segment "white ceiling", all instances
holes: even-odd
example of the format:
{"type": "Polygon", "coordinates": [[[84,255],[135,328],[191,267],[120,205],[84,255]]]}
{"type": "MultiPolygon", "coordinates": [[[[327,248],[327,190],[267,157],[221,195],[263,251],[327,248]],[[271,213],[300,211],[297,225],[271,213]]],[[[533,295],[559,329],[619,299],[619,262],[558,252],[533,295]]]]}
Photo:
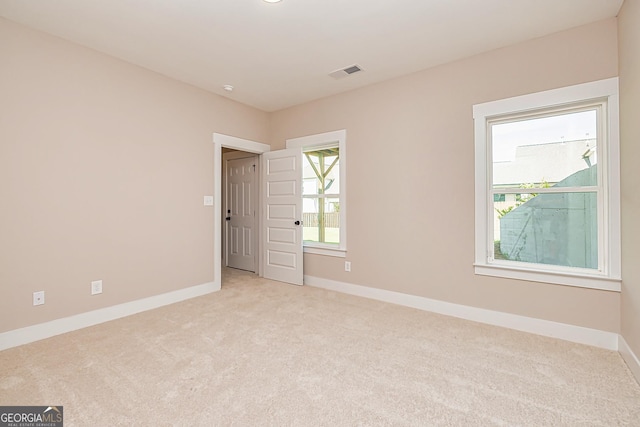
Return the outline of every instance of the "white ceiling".
{"type": "Polygon", "coordinates": [[[273,4],[258,0],[0,0],[0,16],[98,50],[165,75],[266,111],[273,111],[409,73],[475,54],[617,15],[623,0],[288,0],[273,4]],[[329,72],[358,63],[365,71],[339,80],[328,77],[329,72]],[[226,83],[236,88],[231,94],[222,89],[226,83]]]}

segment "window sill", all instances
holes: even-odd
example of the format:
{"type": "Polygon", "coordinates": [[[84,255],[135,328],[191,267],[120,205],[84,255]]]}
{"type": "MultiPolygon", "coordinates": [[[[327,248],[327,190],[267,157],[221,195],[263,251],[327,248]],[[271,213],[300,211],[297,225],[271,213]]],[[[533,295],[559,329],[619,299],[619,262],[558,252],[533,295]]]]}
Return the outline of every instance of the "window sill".
{"type": "Polygon", "coordinates": [[[474,264],[475,274],[479,275],[508,278],[522,280],[577,287],[619,292],[621,291],[621,279],[612,278],[604,276],[586,275],[575,274],[559,272],[552,272],[504,266],[474,264]]]}
{"type": "Polygon", "coordinates": [[[323,247],[307,246],[303,246],[303,252],[305,253],[336,257],[346,258],[346,250],[342,249],[338,249],[323,247]]]}

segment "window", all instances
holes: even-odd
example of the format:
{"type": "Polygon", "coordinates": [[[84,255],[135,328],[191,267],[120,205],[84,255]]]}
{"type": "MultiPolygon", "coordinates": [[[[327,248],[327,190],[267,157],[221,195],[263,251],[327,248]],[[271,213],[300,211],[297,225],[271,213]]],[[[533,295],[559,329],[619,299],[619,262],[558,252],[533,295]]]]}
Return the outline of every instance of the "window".
{"type": "Polygon", "coordinates": [[[340,245],[340,219],[339,166],[340,160],[339,147],[333,146],[319,149],[315,148],[309,151],[303,151],[303,240],[307,243],[322,243],[334,245],[340,245]]]}
{"type": "Polygon", "coordinates": [[[346,131],[343,130],[287,140],[287,148],[302,148],[303,152],[303,236],[305,252],[342,257],[346,256],[346,205],[345,201],[346,181],[345,161],[346,157],[346,131]]]}
{"type": "Polygon", "coordinates": [[[475,272],[479,274],[620,291],[619,194],[619,162],[617,78],[481,104],[474,106],[476,153],[476,253],[475,272]]]}

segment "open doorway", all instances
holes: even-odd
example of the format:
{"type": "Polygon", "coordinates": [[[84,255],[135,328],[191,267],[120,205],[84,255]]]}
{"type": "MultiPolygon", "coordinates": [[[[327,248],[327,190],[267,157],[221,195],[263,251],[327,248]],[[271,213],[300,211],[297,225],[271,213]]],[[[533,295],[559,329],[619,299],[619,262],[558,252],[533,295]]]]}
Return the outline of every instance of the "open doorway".
{"type": "Polygon", "coordinates": [[[213,137],[214,147],[214,282],[217,291],[221,288],[222,282],[223,250],[223,232],[227,227],[222,225],[226,219],[222,196],[225,179],[223,163],[223,150],[231,149],[259,156],[260,164],[256,163],[256,169],[262,169],[256,178],[258,185],[254,188],[259,189],[257,209],[257,227],[258,231],[255,248],[257,263],[256,273],[261,277],[298,285],[303,285],[302,196],[302,150],[299,148],[271,151],[269,145],[215,133],[213,137]]]}
{"type": "MultiPolygon", "coordinates": [[[[222,284],[223,250],[223,229],[222,225],[223,219],[223,197],[224,174],[223,159],[223,149],[229,149],[257,155],[270,151],[270,146],[266,144],[221,134],[214,133],[213,137],[214,149],[214,249],[214,280],[215,288],[219,290],[222,284]]],[[[257,256],[256,274],[262,275],[262,267],[260,251],[259,231],[255,249],[257,256]]],[[[257,229],[261,231],[262,223],[262,207],[259,202],[257,205],[257,229]]],[[[262,182],[257,177],[257,184],[256,188],[260,188],[262,182]]]]}

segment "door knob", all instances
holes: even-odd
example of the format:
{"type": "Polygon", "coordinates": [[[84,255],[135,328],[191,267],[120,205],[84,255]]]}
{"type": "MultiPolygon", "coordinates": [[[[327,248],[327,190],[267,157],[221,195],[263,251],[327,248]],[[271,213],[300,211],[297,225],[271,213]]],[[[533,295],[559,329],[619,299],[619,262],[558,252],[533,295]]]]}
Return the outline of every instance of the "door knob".
{"type": "Polygon", "coordinates": [[[294,225],[295,224],[296,225],[300,225],[301,223],[301,221],[295,221],[294,225]]]}
{"type": "Polygon", "coordinates": [[[226,217],[226,219],[225,217],[226,221],[230,221],[231,217],[226,217]]]}

